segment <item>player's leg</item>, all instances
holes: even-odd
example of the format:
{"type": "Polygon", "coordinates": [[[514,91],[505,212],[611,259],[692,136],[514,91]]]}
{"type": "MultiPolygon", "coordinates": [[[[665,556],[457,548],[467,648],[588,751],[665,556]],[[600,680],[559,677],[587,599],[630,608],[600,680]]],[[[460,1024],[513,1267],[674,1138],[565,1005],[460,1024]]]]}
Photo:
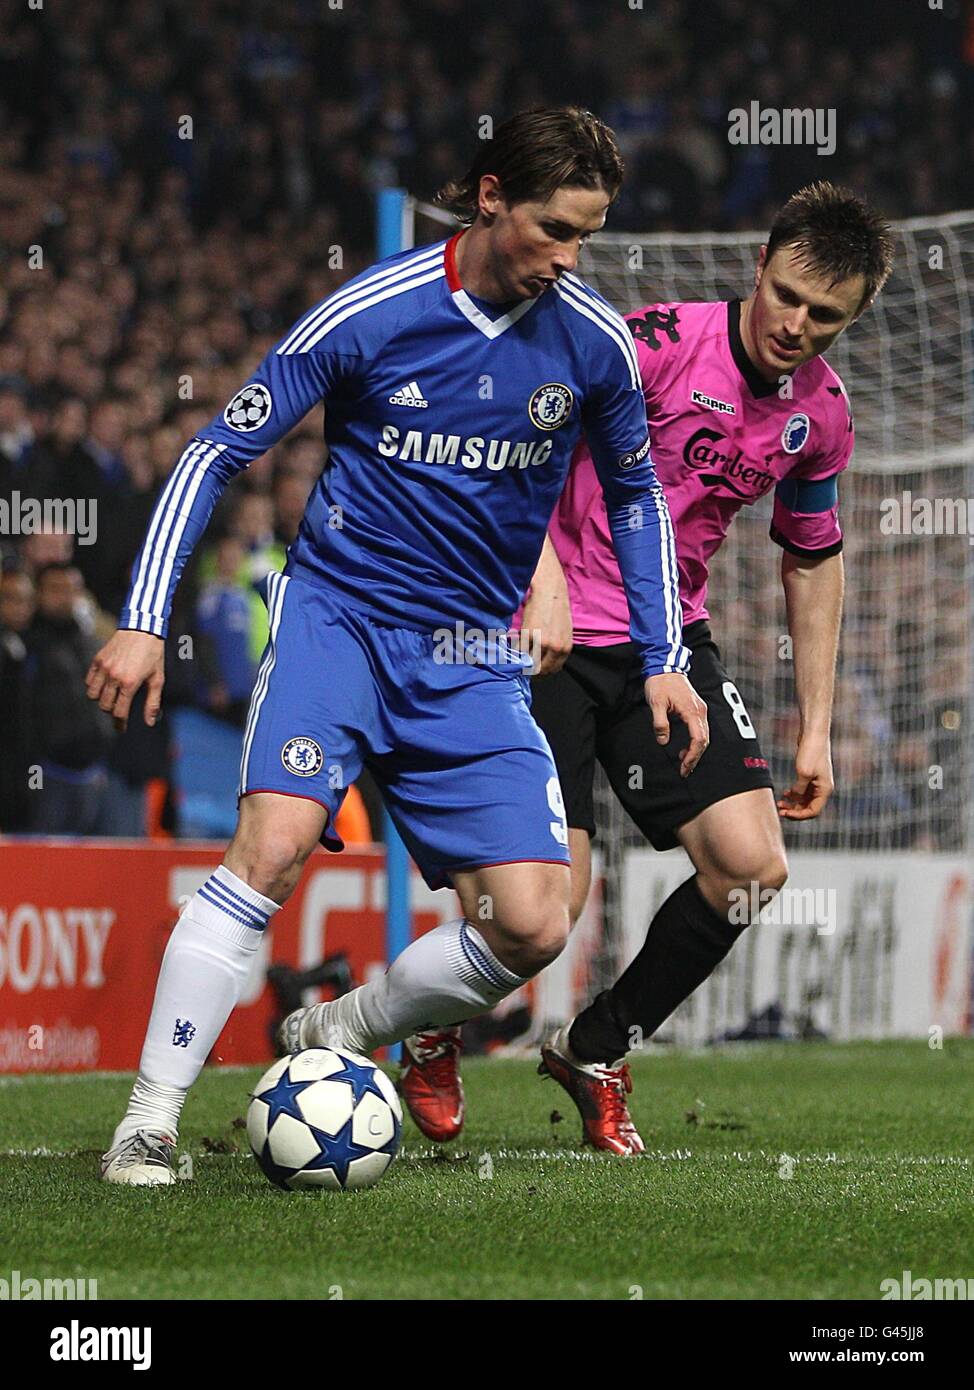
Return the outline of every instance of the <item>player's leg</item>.
{"type": "Polygon", "coordinates": [[[424,934],[403,951],[381,977],[322,1007],[317,1028],[301,1039],[326,1045],[329,1034],[362,1054],[431,1028],[458,1024],[494,1006],[551,962],[561,951],[569,933],[569,865],[525,862],[496,865],[455,873],[454,880],[464,916],[424,934]]]}
{"type": "Polygon", "coordinates": [[[566,942],[569,930],[570,873],[568,864],[526,861],[496,864],[452,873],[464,916],[422,935],[399,955],[383,976],[333,1002],[304,1011],[301,1046],[325,1045],[340,1038],[353,1050],[365,1053],[433,1028],[458,1024],[493,1007],[556,958],[566,942]]]}
{"type": "MultiPolygon", "coordinates": [[[[463,1126],[465,1105],[459,1062],[462,1049],[462,1033],[459,1025],[423,1029],[403,1040],[403,1056],[399,1082],[400,1093],[413,1119],[426,1137],[438,1142],[446,1142],[458,1136],[463,1126]]],[[[569,909],[570,924],[574,926],[584,908],[590,888],[591,876],[590,833],[570,826],[568,832],[571,859],[569,909]]]]}
{"type": "Polygon", "coordinates": [[[362,700],[353,689],[356,645],[340,628],[332,628],[307,585],[292,590],[285,604],[286,581],[275,575],[270,591],[271,637],[256,685],[243,748],[238,826],[223,862],[189,900],[171,934],[163,960],[138,1074],[126,1112],[103,1161],[103,1176],[112,1181],[141,1184],[172,1181],[171,1158],[183,1102],[240,996],[266,928],[273,915],[295,887],[304,864],[341,802],[341,790],[357,776],[362,762],[342,707],[348,698],[362,700]],[[344,684],[331,681],[327,705],[306,692],[307,662],[341,658],[344,684]],[[332,762],[324,769],[318,738],[329,747],[332,762]],[[339,764],[344,776],[333,776],[339,764]]]}
{"type": "Polygon", "coordinates": [[[643,947],[617,982],[600,996],[574,1021],[568,1038],[572,1053],[581,1060],[594,1062],[620,1057],[649,1039],[676,1008],[708,978],[749,924],[745,905],[751,901],[751,889],[762,894],[762,904],[783,885],[787,875],[787,862],[772,791],[765,788],[735,794],[707,808],[676,832],[697,872],[681,884],[661,906],[652,920],[643,947]]]}
{"type": "Polygon", "coordinates": [[[640,673],[633,663],[628,700],[605,712],[600,725],[599,754],[617,797],[651,842],[661,850],[683,842],[698,872],[671,895],[653,919],[643,948],[617,984],[602,994],[547,1046],[542,1055],[549,1071],[570,1091],[580,1108],[588,1140],[621,1153],[644,1147],[629,1119],[623,1091],[631,1085],[623,1060],[627,1052],[649,1036],[714,969],[747,924],[729,921],[729,892],[754,882],[766,889],[778,888],[786,875],[785,856],[767,768],[741,698],[722,666],[705,623],[689,628],[686,640],[694,651],[690,678],[708,705],[712,744],[690,778],[679,777],[679,752],[686,742],[685,729],[676,725],[669,746],[656,744],[642,702],[640,673]],[[615,1080],[615,1094],[606,1095],[606,1076],[615,1080]]]}
{"type": "MultiPolygon", "coordinates": [[[[595,830],[593,791],[597,731],[600,723],[625,700],[629,678],[631,645],[617,647],[575,648],[558,674],[532,680],[532,712],[551,746],[564,796],[571,860],[570,914],[573,927],[585,907],[591,885],[591,838],[595,830]]],[[[539,1072],[555,1077],[570,1093],[581,1111],[587,1139],[598,1147],[622,1154],[638,1151],[643,1146],[629,1115],[625,1097],[632,1083],[625,1065],[583,1065],[563,1059],[557,1050],[546,1044],[539,1072]]]]}
{"type": "Polygon", "coordinates": [[[117,1127],[102,1169],[109,1180],[140,1183],[172,1181],[164,1148],[175,1143],[182,1106],[207,1057],[239,999],[265,931],[275,913],[294,889],[305,861],[322,833],[327,812],[317,802],[269,793],[242,799],[237,830],[222,863],[189,900],[172,932],[164,954],[137,1077],[125,1115],[117,1127]],[[156,1136],[148,1153],[143,1135],[156,1136]]]}
{"type": "Polygon", "coordinates": [[[390,754],[370,760],[396,823],[428,883],[434,888],[452,882],[459,892],[463,916],[417,939],[393,962],[384,976],[339,999],[304,1012],[299,1024],[301,1045],[323,1045],[330,1039],[363,1052],[430,1030],[455,1025],[495,1005],[558,955],[568,935],[570,880],[567,839],[559,785],[548,745],[528,712],[526,680],[516,668],[435,664],[426,652],[388,694],[396,738],[390,754]]]}
{"type": "MultiPolygon", "coordinates": [[[[454,874],[454,881],[464,914],[463,927],[467,951],[493,954],[493,969],[509,970],[512,990],[555,957],[563,943],[561,906],[548,913],[539,911],[539,899],[549,898],[556,886],[559,900],[563,897],[560,881],[553,886],[552,869],[559,880],[566,876],[560,866],[541,864],[516,864],[454,874]]],[[[437,1025],[433,1020],[404,1039],[399,1091],[421,1133],[438,1143],[455,1139],[464,1125],[465,1102],[459,1064],[462,1046],[460,1022],[482,1010],[461,1014],[449,1008],[450,1021],[437,1025]]],[[[440,929],[450,941],[456,923],[440,929]]],[[[434,944],[423,937],[427,950],[434,944]]],[[[420,965],[418,951],[414,967],[420,965]]]]}
{"type": "MultiPolygon", "coordinates": [[[[532,714],[547,736],[559,776],[568,825],[571,862],[570,918],[573,926],[584,907],[590,884],[590,831],[595,831],[591,804],[595,759],[594,701],[568,671],[563,670],[553,675],[530,680],[532,714]]],[[[463,1125],[465,1106],[459,1063],[462,1046],[461,1028],[457,1026],[428,1029],[404,1040],[399,1088],[403,1101],[421,1132],[433,1141],[444,1142],[457,1137],[463,1125]]]]}
{"type": "MultiPolygon", "coordinates": [[[[601,1149],[622,1155],[643,1152],[644,1146],[628,1111],[627,1098],[632,1086],[629,1070],[623,1061],[587,1063],[575,1057],[567,1043],[567,1026],[543,1045],[539,1074],[557,1080],[569,1093],[580,1111],[586,1141],[601,1149]]],[[[585,907],[591,883],[591,837],[588,830],[569,826],[569,841],[572,858],[571,875],[570,914],[573,927],[585,907]]]]}

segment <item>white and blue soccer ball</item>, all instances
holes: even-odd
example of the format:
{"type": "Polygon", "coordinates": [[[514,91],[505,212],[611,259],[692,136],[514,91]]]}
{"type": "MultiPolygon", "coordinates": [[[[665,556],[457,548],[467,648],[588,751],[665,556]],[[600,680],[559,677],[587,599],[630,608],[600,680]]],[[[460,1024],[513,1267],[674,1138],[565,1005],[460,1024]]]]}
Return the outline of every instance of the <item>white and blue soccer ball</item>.
{"type": "Polygon", "coordinates": [[[329,1048],[310,1048],[279,1059],[266,1072],[253,1091],[247,1115],[247,1134],[254,1156],[269,1182],[289,1190],[366,1188],[378,1182],[392,1163],[401,1141],[402,1109],[394,1085],[384,1073],[364,1056],[329,1048]]]}

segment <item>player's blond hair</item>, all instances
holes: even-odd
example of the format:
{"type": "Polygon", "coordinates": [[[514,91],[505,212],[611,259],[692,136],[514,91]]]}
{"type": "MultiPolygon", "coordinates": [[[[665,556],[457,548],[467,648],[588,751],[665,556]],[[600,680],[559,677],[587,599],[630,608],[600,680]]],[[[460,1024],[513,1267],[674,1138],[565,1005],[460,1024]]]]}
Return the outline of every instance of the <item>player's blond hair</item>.
{"type": "Polygon", "coordinates": [[[624,166],[613,131],[592,113],[578,106],[538,108],[520,113],[498,127],[491,140],[487,140],[463,178],[449,181],[434,197],[435,204],[452,213],[461,223],[469,225],[477,218],[480,180],[487,173],[497,177],[509,206],[524,201],[546,202],[559,187],[602,188],[613,202],[618,195],[623,180],[624,166]]]}

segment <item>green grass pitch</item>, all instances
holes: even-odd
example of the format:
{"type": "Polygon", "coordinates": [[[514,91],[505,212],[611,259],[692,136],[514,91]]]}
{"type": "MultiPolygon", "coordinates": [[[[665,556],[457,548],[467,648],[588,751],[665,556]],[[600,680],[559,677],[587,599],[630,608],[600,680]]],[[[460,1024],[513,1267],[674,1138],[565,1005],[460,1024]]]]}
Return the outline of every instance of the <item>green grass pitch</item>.
{"type": "Polygon", "coordinates": [[[116,1076],[3,1078],[0,1082],[0,1276],[97,1278],[99,1297],[169,1298],[730,1299],[878,1299],[884,1277],[974,1276],[974,1108],[971,1103],[974,1041],[948,1041],[940,1051],[919,1043],[756,1045],[689,1054],[664,1052],[635,1061],[632,1112],[647,1144],[647,1155],[626,1161],[581,1148],[576,1113],[559,1087],[539,1079],[528,1060],[469,1060],[464,1068],[468,1100],[468,1127],[459,1141],[435,1154],[407,1119],[401,1156],[377,1188],[354,1194],[284,1194],[269,1187],[250,1157],[242,1129],[233,1127],[261,1070],[206,1070],[187,1104],[179,1152],[192,1158],[193,1180],[162,1190],[120,1189],[96,1182],[97,1159],[126,1100],[130,1081],[116,1076]]]}

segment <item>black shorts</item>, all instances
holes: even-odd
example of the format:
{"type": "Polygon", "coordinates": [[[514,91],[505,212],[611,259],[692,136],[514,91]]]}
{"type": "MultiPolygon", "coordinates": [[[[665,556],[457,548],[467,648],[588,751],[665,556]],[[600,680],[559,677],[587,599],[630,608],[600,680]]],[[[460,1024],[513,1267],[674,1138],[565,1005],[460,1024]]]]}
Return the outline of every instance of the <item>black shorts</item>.
{"type": "Polygon", "coordinates": [[[632,642],[602,647],[575,646],[561,671],[553,675],[531,679],[532,713],[549,740],[560,777],[568,826],[595,833],[593,785],[596,758],[601,764],[618,799],[645,837],[660,851],[678,844],[674,831],[709,806],[738,793],[774,785],[741,695],[723,667],[707,621],[700,620],[685,628],[683,641],[693,651],[689,679],[708,708],[710,744],[691,776],[681,778],[679,756],[690,740],[685,723],[674,719],[669,744],[661,745],[655,740],[651,714],[646,703],[638,650],[632,642]]]}

